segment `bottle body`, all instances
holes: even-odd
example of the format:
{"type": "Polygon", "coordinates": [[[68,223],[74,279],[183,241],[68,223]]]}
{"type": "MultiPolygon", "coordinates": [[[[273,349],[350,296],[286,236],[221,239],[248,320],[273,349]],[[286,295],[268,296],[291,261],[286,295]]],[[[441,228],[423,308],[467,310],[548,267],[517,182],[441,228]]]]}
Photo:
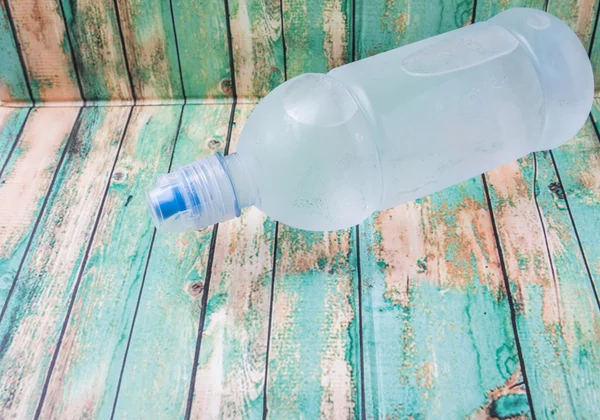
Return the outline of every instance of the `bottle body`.
{"type": "Polygon", "coordinates": [[[569,140],[584,123],[592,103],[593,79],[588,57],[576,36],[565,24],[544,12],[530,9],[512,9],[491,19],[334,69],[327,74],[304,74],[282,84],[261,101],[244,127],[232,170],[224,163],[225,173],[229,174],[233,192],[253,191],[243,205],[255,205],[275,219],[295,227],[312,230],[335,230],[359,223],[371,214],[434,192],[482,173],[534,151],[555,147],[569,140]]]}

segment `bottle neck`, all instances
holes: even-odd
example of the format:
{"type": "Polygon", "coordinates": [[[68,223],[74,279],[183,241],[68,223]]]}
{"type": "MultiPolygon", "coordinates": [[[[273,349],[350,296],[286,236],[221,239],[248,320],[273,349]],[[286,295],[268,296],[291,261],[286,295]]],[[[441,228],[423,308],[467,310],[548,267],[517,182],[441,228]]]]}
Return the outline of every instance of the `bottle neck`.
{"type": "Polygon", "coordinates": [[[232,153],[223,157],[222,163],[230,179],[236,196],[238,205],[240,209],[254,205],[260,202],[259,192],[257,187],[248,170],[248,168],[242,156],[237,153],[232,153]]]}

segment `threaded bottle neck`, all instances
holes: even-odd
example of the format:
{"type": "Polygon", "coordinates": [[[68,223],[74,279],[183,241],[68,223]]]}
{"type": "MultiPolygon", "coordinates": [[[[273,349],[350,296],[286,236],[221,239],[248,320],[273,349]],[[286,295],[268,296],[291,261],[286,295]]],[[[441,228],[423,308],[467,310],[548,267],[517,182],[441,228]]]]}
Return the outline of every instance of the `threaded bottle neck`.
{"type": "Polygon", "coordinates": [[[159,230],[170,231],[186,231],[197,230],[239,216],[242,208],[252,205],[257,201],[258,192],[248,173],[242,158],[235,153],[224,157],[218,154],[201,159],[193,163],[179,168],[170,174],[159,176],[158,185],[148,193],[148,202],[154,223],[159,230]]]}

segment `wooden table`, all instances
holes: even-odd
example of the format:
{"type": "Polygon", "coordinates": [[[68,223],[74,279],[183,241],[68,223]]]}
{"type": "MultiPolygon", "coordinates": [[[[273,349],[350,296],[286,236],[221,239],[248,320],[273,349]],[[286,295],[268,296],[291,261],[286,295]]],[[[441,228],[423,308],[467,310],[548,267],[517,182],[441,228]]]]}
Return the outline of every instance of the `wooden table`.
{"type": "Polygon", "coordinates": [[[198,0],[0,0],[0,231],[0,418],[310,418],[600,418],[600,178],[599,103],[579,134],[566,145],[551,152],[537,153],[438,193],[375,215],[352,229],[331,233],[304,232],[281,225],[251,207],[238,219],[188,234],[156,234],[147,213],[144,194],[161,172],[213,153],[234,151],[241,130],[259,98],[286,79],[307,71],[323,72],[344,63],[487,18],[511,4],[545,8],[572,24],[597,65],[600,56],[592,46],[599,0],[457,1],[285,0],[281,1],[198,0]]]}

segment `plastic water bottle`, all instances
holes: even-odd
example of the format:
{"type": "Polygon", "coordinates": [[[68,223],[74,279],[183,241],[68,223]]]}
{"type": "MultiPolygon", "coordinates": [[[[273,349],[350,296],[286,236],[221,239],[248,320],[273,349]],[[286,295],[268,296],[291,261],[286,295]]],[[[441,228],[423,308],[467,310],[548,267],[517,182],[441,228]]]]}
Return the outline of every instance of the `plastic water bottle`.
{"type": "Polygon", "coordinates": [[[158,228],[168,231],[194,230],[239,216],[244,207],[255,205],[274,219],[291,226],[309,230],[336,230],[358,224],[371,214],[437,191],[485,172],[534,151],[549,149],[561,145],[577,133],[587,118],[593,99],[593,74],[587,54],[576,35],[560,20],[542,11],[531,9],[510,9],[488,20],[336,68],[326,74],[304,74],[283,83],[261,101],[249,118],[241,134],[237,152],[224,157],[218,154],[197,161],[159,178],[158,185],[148,193],[148,200],[154,222],[158,228]]]}

